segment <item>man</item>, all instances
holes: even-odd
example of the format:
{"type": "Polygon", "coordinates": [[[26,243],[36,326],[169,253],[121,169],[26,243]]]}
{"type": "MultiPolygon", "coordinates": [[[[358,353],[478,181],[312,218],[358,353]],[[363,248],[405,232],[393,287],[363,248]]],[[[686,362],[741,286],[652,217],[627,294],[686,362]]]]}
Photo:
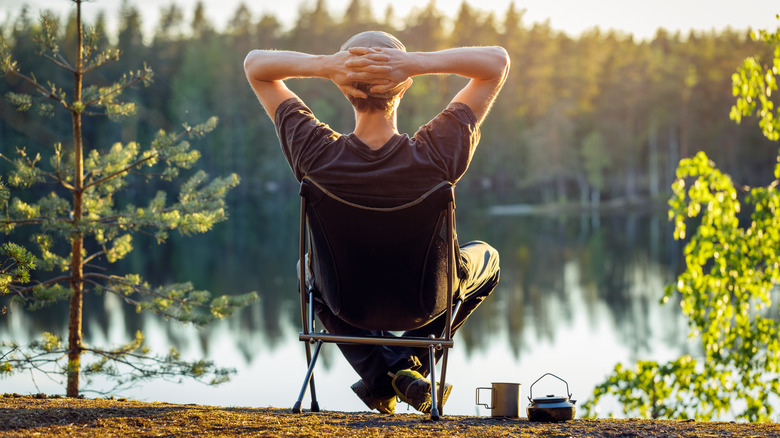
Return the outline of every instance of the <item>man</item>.
{"type": "MultiPolygon", "coordinates": [[[[370,31],[355,35],[343,44],[339,52],[327,56],[285,51],[252,50],[245,58],[244,65],[247,80],[276,127],[284,155],[299,182],[306,174],[337,195],[348,200],[371,199],[385,206],[407,202],[418,197],[442,181],[456,182],[467,169],[479,139],[479,128],[503,84],[509,69],[507,52],[501,47],[464,47],[432,52],[408,52],[398,39],[384,32],[370,31]],[[411,137],[399,134],[397,127],[397,108],[413,77],[428,74],[454,74],[468,78],[469,82],[443,111],[411,137]],[[287,78],[328,78],[340,89],[355,108],[355,129],[350,135],[340,135],[322,123],[284,83],[287,78]]],[[[423,413],[430,410],[427,351],[401,347],[338,345],[344,355],[362,379],[351,387],[369,407],[388,414],[394,412],[397,396],[423,413]]],[[[499,276],[498,253],[484,242],[470,242],[460,247],[459,289],[466,297],[453,325],[453,333],[497,285],[499,276]]],[[[318,304],[316,313],[328,332],[359,335],[368,333],[340,320],[323,304],[318,304]]],[[[441,316],[421,328],[404,334],[410,336],[426,336],[431,333],[440,334],[444,324],[441,316]]],[[[444,388],[446,399],[451,386],[444,388]]]]}

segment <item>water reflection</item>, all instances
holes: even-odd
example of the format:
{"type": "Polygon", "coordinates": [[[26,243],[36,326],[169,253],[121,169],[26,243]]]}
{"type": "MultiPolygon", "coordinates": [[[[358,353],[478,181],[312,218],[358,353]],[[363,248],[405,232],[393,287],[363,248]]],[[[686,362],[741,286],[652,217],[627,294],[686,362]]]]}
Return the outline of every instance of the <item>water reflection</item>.
{"type": "MultiPolygon", "coordinates": [[[[665,284],[673,280],[680,250],[662,212],[629,214],[566,216],[492,216],[483,209],[458,207],[458,229],[461,242],[477,238],[493,244],[501,254],[502,280],[495,292],[459,331],[448,375],[457,388],[447,405],[448,413],[489,415],[474,407],[474,387],[489,385],[493,381],[517,381],[527,385],[546,372],[553,372],[568,380],[575,398],[585,399],[616,362],[677,357],[685,348],[686,326],[675,303],[659,306],[665,284]]],[[[206,404],[290,407],[304,373],[303,349],[297,340],[299,317],[294,267],[297,256],[298,204],[285,195],[270,195],[257,203],[247,202],[232,208],[230,221],[210,234],[186,239],[174,238],[162,247],[150,241],[139,241],[134,255],[120,266],[124,272],[142,272],[151,284],[189,280],[197,287],[221,294],[257,290],[261,300],[232,319],[201,330],[137,313],[115,299],[92,299],[85,302],[85,340],[92,345],[113,345],[129,340],[134,331],[143,329],[153,350],[162,353],[172,344],[190,358],[205,357],[238,371],[232,382],[212,389],[196,383],[146,385],[124,395],[140,399],[206,404]]],[[[323,407],[332,410],[360,410],[364,408],[348,388],[357,378],[335,348],[324,349],[318,381],[323,407]]],[[[27,341],[46,331],[64,333],[66,312],[61,308],[52,308],[29,314],[16,310],[0,319],[1,339],[27,341]]],[[[64,392],[63,388],[37,378],[38,390],[32,385],[29,374],[2,381],[5,392],[64,392]]],[[[524,399],[529,387],[522,387],[524,399]]]]}

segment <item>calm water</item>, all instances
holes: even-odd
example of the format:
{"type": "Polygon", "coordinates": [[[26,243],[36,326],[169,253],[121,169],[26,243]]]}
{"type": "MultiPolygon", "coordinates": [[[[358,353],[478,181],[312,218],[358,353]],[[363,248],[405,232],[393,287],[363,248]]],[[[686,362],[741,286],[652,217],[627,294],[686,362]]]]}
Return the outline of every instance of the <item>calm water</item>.
{"type": "MultiPolygon", "coordinates": [[[[502,280],[495,292],[456,335],[447,378],[455,387],[445,409],[446,414],[489,415],[488,410],[474,405],[475,388],[497,381],[521,382],[522,409],[526,407],[529,385],[548,371],[566,379],[573,397],[581,405],[617,362],[630,362],[640,359],[668,360],[688,351],[687,327],[676,302],[660,306],[664,285],[674,280],[681,251],[663,212],[564,217],[491,215],[487,210],[458,207],[459,240],[481,239],[493,244],[501,254],[502,280]]],[[[163,246],[138,241],[132,257],[121,266],[122,272],[142,272],[151,283],[192,281],[197,288],[224,294],[258,291],[260,300],[234,318],[201,330],[137,313],[112,297],[89,300],[85,306],[85,342],[97,346],[115,345],[129,340],[137,329],[144,332],[153,351],[163,354],[174,344],[189,358],[206,358],[237,371],[229,383],[213,388],[196,382],[171,383],[158,380],[120,393],[134,399],[229,406],[292,407],[305,371],[303,347],[297,340],[299,318],[295,280],[297,204],[278,200],[258,209],[249,205],[231,210],[232,219],[204,237],[173,239],[163,246]]],[[[366,409],[349,388],[358,378],[333,345],[324,347],[316,375],[321,408],[329,410],[353,411],[366,409]]],[[[65,308],[28,313],[17,310],[0,318],[0,340],[30,341],[46,330],[65,334],[65,308]]],[[[22,374],[0,381],[3,392],[62,394],[64,387],[42,375],[22,374]]],[[[546,378],[534,387],[534,394],[565,393],[562,382],[546,378]]]]}

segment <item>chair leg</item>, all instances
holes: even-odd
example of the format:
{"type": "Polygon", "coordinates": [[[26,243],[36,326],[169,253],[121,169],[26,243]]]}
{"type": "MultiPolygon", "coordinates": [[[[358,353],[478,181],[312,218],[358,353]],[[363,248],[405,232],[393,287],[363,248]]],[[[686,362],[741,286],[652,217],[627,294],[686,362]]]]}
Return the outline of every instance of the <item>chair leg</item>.
{"type": "MultiPolygon", "coordinates": [[[[439,384],[441,388],[441,392],[436,392],[435,367],[436,363],[435,358],[435,349],[433,345],[429,345],[429,366],[432,384],[431,387],[432,408],[431,413],[431,418],[437,421],[442,414],[443,416],[444,392],[446,385],[446,374],[449,348],[444,348],[442,360],[441,377],[439,384]],[[434,411],[437,416],[434,418],[434,411]]],[[[451,318],[451,324],[453,323],[462,305],[462,300],[458,299],[454,306],[454,309],[451,318]]],[[[441,336],[448,339],[450,335],[448,332],[450,325],[441,336]]]]}
{"type": "Polygon", "coordinates": [[[315,366],[319,353],[323,343],[322,341],[318,341],[312,356],[310,346],[307,342],[306,347],[307,359],[309,364],[305,378],[297,400],[292,408],[292,412],[297,414],[301,412],[302,401],[305,395],[308,386],[311,385],[312,399],[311,407],[312,412],[319,412],[319,406],[317,401],[313,377],[314,366],[315,366]]]}
{"type": "Polygon", "coordinates": [[[431,411],[431,420],[439,420],[440,416],[438,407],[439,403],[438,404],[437,390],[435,366],[435,345],[429,345],[429,369],[431,385],[431,404],[432,402],[431,411]]]}
{"type": "MultiPolygon", "coordinates": [[[[315,328],[314,309],[314,291],[313,287],[309,287],[309,299],[308,314],[310,319],[309,324],[310,330],[313,332],[315,328]]],[[[311,401],[310,412],[319,412],[319,405],[317,399],[316,391],[313,373],[313,367],[312,370],[312,375],[310,379],[311,401]]],[[[323,341],[318,341],[315,353],[315,362],[323,341]]],[[[308,357],[308,347],[307,349],[307,359],[308,357]]],[[[321,332],[324,333],[325,329],[321,332]]]]}
{"type": "MultiPolygon", "coordinates": [[[[310,408],[310,412],[320,412],[319,406],[317,398],[315,385],[313,373],[310,382],[311,401],[310,408]]],[[[319,347],[318,345],[317,350],[318,354],[319,347]]],[[[321,346],[321,341],[320,344],[321,346]]]]}
{"type": "Polygon", "coordinates": [[[441,388],[442,388],[441,392],[438,396],[439,410],[440,415],[443,415],[443,408],[444,400],[443,402],[444,393],[444,389],[446,386],[446,375],[448,356],[449,348],[445,348],[443,354],[441,362],[442,363],[441,368],[441,379],[439,383],[441,388]]]}

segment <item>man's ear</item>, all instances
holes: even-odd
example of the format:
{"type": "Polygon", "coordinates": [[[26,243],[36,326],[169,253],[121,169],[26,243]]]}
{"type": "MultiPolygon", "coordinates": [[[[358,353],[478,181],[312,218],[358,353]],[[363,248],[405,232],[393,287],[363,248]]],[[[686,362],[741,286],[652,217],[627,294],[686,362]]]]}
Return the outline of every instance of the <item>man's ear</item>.
{"type": "Polygon", "coordinates": [[[413,82],[413,80],[411,77],[407,80],[406,84],[402,90],[399,94],[399,98],[402,98],[405,93],[411,86],[413,82]]]}

